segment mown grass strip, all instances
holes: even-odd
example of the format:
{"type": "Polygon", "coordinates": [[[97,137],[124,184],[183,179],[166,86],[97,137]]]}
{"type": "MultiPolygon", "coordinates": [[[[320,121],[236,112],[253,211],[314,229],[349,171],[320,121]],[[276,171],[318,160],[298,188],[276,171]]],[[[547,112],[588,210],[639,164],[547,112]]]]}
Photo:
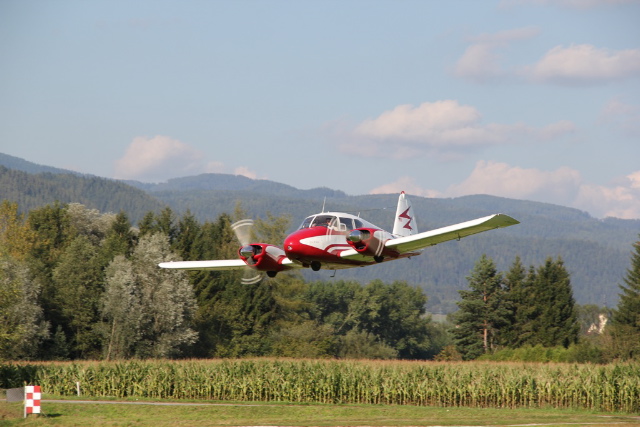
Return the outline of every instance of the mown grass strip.
{"type": "Polygon", "coordinates": [[[107,425],[113,426],[205,426],[272,425],[308,426],[334,426],[338,425],[383,426],[447,425],[458,426],[504,426],[527,425],[552,426],[612,426],[623,427],[640,425],[640,419],[629,415],[593,413],[586,411],[551,409],[521,409],[515,410],[484,408],[443,408],[388,405],[269,404],[184,406],[149,406],[141,405],[48,403],[42,407],[48,417],[37,418],[33,417],[24,422],[20,405],[0,402],[0,425],[7,426],[28,424],[34,426],[45,425],[90,427],[107,425]]]}

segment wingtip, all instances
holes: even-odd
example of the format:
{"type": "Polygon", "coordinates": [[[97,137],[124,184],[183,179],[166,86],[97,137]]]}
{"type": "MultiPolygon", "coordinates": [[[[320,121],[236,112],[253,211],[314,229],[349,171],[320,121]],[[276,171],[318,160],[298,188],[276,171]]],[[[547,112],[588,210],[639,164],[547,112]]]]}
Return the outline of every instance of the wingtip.
{"type": "Polygon", "coordinates": [[[512,217],[508,215],[504,214],[498,214],[498,216],[502,221],[504,224],[504,226],[510,226],[520,224],[520,221],[519,221],[512,217]]]}

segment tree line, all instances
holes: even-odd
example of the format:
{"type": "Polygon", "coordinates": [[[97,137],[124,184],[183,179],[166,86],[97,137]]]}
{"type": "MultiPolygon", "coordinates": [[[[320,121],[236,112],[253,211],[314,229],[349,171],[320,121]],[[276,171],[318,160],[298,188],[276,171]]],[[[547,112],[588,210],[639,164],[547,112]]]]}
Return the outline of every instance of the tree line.
{"type": "MultiPolygon", "coordinates": [[[[241,284],[242,272],[174,271],[157,268],[158,262],[185,259],[222,259],[236,257],[238,245],[230,225],[245,215],[239,205],[233,214],[222,214],[214,221],[199,222],[189,211],[178,218],[169,208],[146,214],[134,228],[125,212],[105,214],[76,203],[54,203],[20,214],[17,204],[4,200],[0,209],[0,360],[38,359],[42,360],[268,356],[328,358],[473,359],[511,349],[535,346],[568,348],[585,344],[579,330],[579,309],[573,301],[569,277],[560,258],[536,267],[524,268],[517,257],[509,272],[498,273],[492,260],[483,255],[469,275],[469,290],[460,291],[459,309],[448,324],[433,322],[424,309],[428,298],[421,289],[400,281],[388,283],[373,279],[365,285],[349,280],[307,282],[296,272],[279,274],[276,278],[249,285],[241,284]]],[[[640,255],[635,254],[614,323],[619,326],[596,345],[610,349],[597,352],[598,357],[637,357],[638,348],[620,344],[640,335],[637,315],[640,275],[640,255]]],[[[282,242],[291,220],[269,215],[255,222],[256,240],[282,242]]]]}

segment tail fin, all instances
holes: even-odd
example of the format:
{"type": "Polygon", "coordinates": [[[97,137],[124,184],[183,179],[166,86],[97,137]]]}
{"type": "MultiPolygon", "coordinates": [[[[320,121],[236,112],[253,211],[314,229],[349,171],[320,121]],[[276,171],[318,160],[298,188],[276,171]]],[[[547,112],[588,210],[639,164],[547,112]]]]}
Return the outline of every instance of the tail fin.
{"type": "Polygon", "coordinates": [[[411,202],[406,198],[404,190],[399,196],[395,220],[392,234],[401,237],[417,234],[418,232],[411,202]]]}

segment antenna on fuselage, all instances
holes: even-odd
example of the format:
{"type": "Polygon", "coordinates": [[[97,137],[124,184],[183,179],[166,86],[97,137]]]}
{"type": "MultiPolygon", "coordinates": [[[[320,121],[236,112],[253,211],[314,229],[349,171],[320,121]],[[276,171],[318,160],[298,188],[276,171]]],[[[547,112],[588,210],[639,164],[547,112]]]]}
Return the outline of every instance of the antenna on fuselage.
{"type": "Polygon", "coordinates": [[[325,196],[323,201],[322,212],[323,213],[325,212],[326,196],[325,196]]]}

